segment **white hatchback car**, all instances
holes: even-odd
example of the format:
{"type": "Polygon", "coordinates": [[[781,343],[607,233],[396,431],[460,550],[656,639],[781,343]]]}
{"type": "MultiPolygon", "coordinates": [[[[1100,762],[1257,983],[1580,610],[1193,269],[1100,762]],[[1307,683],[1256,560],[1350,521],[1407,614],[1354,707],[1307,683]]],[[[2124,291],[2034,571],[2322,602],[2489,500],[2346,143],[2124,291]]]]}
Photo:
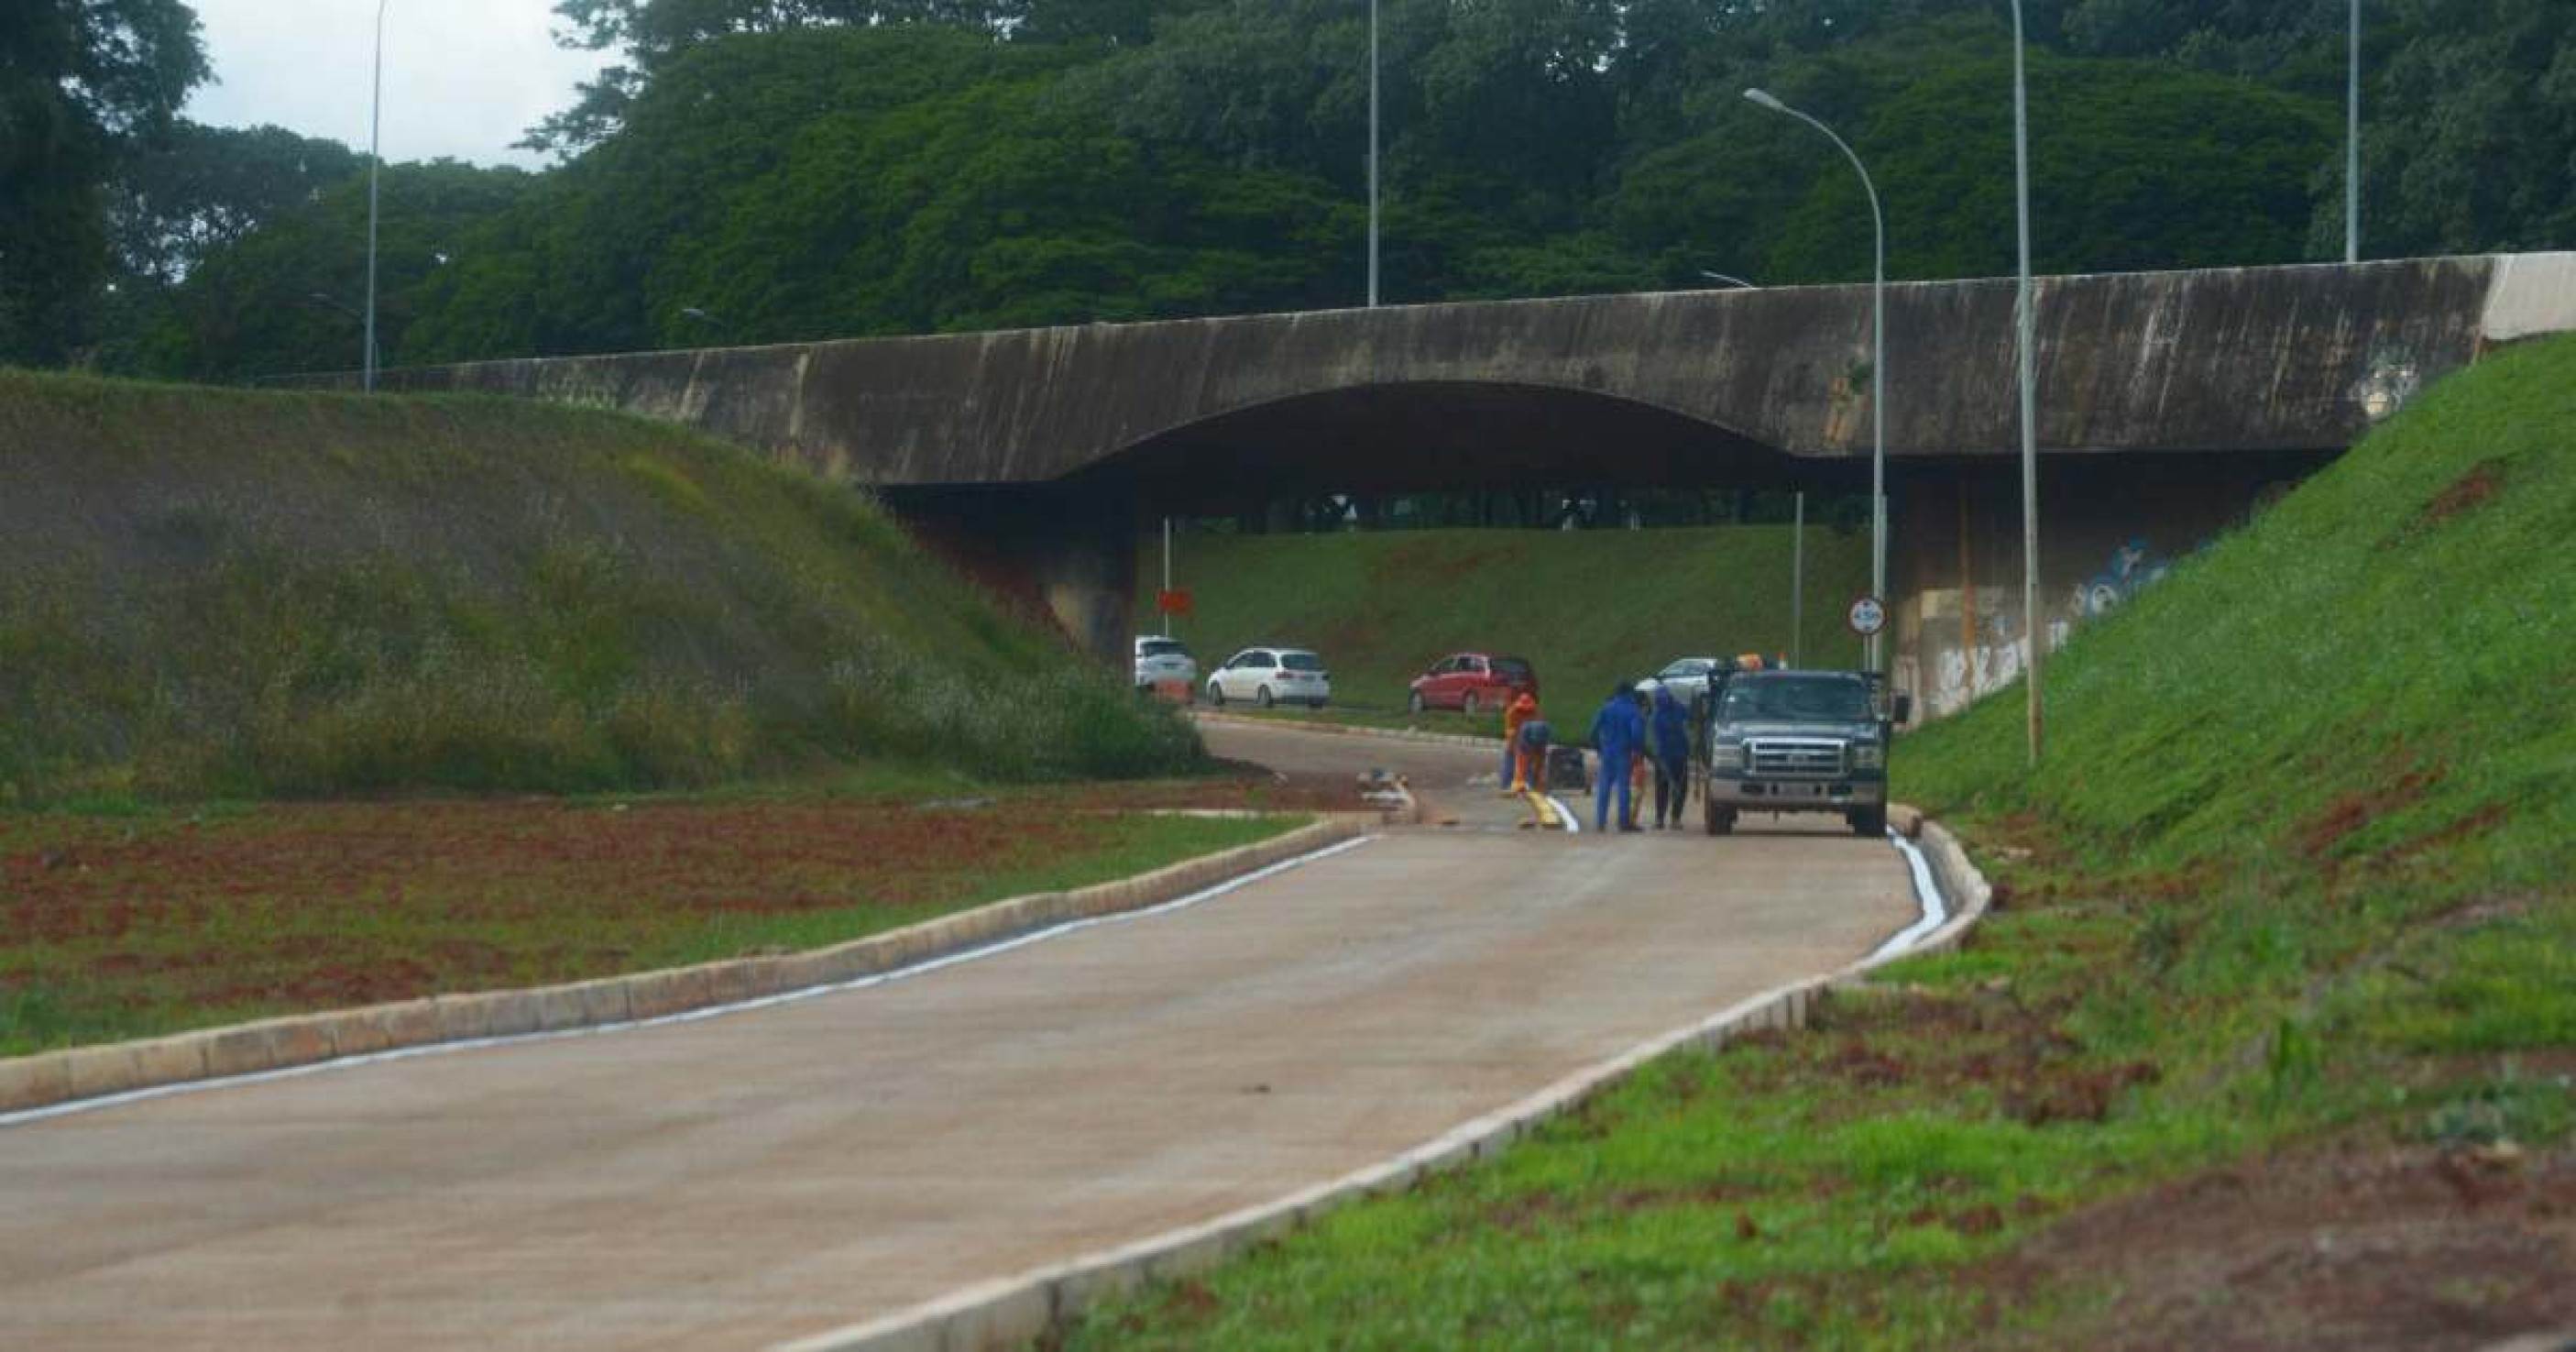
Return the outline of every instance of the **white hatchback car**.
{"type": "Polygon", "coordinates": [[[1325,706],[1331,694],[1329,674],[1319,656],[1308,650],[1278,647],[1253,647],[1238,652],[1210,675],[1205,689],[1210,704],[1222,705],[1231,700],[1247,700],[1264,708],[1280,702],[1304,703],[1319,709],[1325,706]]]}
{"type": "Polygon", "coordinates": [[[1162,682],[1175,681],[1186,687],[1196,686],[1198,674],[1197,663],[1184,644],[1173,638],[1158,636],[1137,636],[1134,641],[1134,686],[1140,692],[1151,692],[1162,682]]]}

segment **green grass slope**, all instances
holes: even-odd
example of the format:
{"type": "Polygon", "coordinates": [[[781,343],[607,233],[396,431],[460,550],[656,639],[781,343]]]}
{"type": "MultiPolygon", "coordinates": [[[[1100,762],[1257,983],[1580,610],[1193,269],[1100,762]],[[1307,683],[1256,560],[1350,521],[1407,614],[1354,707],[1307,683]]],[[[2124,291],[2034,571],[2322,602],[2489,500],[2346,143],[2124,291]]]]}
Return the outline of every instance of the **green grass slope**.
{"type": "MultiPolygon", "coordinates": [[[[2293,495],[2076,640],[2048,667],[2049,746],[2039,769],[2027,768],[2017,690],[1900,745],[1899,787],[1959,827],[1998,886],[1998,909],[1957,953],[1906,961],[1826,1004],[1814,1031],[1669,1059],[1490,1163],[1363,1205],[1188,1285],[1154,1287],[1085,1321],[1069,1347],[2147,1347],[2326,1342],[2465,1347],[2568,1319],[2563,1217],[2576,1140],[2576,667],[2566,631],[2576,587],[2576,338],[2506,349],[2445,382],[2293,495]]],[[[1738,842],[1715,840],[1710,867],[1727,867],[1738,842]]]]}
{"type": "Polygon", "coordinates": [[[1993,699],[1910,746],[1903,788],[1950,810],[2028,811],[2114,850],[2172,863],[2203,859],[2349,868],[2436,851],[2474,850],[2477,877],[2496,884],[2538,883],[2564,862],[2576,814],[2576,669],[2567,628],[2576,615],[2576,345],[2564,340],[2508,350],[2440,387],[2241,534],[2186,564],[2115,623],[2091,626],[2046,669],[2047,753],[2036,774],[2026,771],[2020,696],[1993,699]]]}
{"type": "MultiPolygon", "coordinates": [[[[1400,708],[1410,679],[1437,658],[1459,650],[1496,650],[1525,656],[1538,666],[1544,693],[1588,711],[1617,679],[1651,674],[1675,657],[1790,649],[1793,531],[1784,525],[1621,531],[1427,531],[1275,536],[1187,535],[1176,541],[1176,585],[1191,591],[1196,612],[1173,625],[1206,667],[1254,642],[1312,646],[1330,665],[1338,703],[1400,708]]],[[[1811,666],[1855,665],[1860,647],[1843,625],[1843,609],[1868,582],[1867,536],[1815,527],[1806,532],[1804,658],[1811,666]]],[[[1139,624],[1151,628],[1161,560],[1159,540],[1146,542],[1139,556],[1139,624]]]]}
{"type": "Polygon", "coordinates": [[[1003,616],[859,497],[702,438],[615,415],[491,400],[254,393],[0,372],[0,803],[86,796],[304,795],[404,788],[578,790],[702,784],[841,760],[906,759],[1001,778],[1144,773],[1189,763],[1195,738],[1043,635],[1003,616]]]}

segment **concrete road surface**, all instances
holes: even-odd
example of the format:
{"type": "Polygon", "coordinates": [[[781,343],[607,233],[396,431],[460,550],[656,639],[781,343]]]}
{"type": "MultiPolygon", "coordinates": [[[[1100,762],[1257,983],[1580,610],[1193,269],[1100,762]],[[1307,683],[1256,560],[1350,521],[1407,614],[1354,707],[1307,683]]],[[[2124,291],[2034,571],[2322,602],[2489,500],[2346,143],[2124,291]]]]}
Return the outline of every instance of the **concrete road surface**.
{"type": "MultiPolygon", "coordinates": [[[[1742,997],[1859,957],[1915,914],[1901,858],[1887,845],[1818,830],[1763,833],[1601,837],[1470,829],[1401,831],[1186,910],[1088,929],[871,989],[680,1025],[466,1051],[198,1092],[0,1129],[0,1348],[749,1348],[866,1319],[951,1290],[1257,1203],[1371,1163],[1742,997]]],[[[1466,797],[1477,754],[1266,731],[1217,737],[1223,751],[1357,766],[1402,758],[1427,790],[1466,797]]]]}

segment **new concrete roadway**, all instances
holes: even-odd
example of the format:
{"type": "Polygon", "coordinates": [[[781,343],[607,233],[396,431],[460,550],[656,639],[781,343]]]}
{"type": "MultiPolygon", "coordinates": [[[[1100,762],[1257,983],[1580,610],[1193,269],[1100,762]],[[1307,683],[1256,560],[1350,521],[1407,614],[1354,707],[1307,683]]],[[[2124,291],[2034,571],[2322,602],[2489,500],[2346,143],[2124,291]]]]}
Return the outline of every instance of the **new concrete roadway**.
{"type": "Polygon", "coordinates": [[[32,1348],[749,1348],[874,1317],[945,1292],[1265,1201],[1400,1152],[1634,1044],[1767,988],[1856,959],[1915,915],[1904,864],[1887,845],[1817,829],[1574,837],[1499,829],[1482,752],[1231,728],[1211,734],[1221,753],[1330,770],[1389,764],[1460,814],[1462,828],[1399,831],[1187,909],[1082,930],[865,990],[671,1026],[453,1052],[195,1092],[0,1128],[0,1346],[32,1348]]]}

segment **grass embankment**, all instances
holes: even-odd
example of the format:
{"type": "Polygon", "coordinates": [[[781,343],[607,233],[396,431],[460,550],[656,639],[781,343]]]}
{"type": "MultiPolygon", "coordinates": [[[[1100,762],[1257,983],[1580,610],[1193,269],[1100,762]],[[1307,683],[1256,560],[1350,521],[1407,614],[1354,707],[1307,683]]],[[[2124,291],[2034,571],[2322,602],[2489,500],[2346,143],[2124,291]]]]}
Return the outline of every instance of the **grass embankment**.
{"type": "MultiPolygon", "coordinates": [[[[1273,836],[1307,817],[1214,818],[1087,810],[1152,802],[1156,785],[1078,792],[1007,791],[987,800],[802,793],[691,800],[451,800],[402,804],[292,803],[103,814],[0,813],[0,1056],[277,1015],[453,992],[534,985],[841,942],[1006,896],[1089,885],[1273,836]]],[[[1208,802],[1209,785],[1161,786],[1180,801],[1208,802]]],[[[1258,790],[1244,789],[1238,805],[1263,807],[1258,790]]]]}
{"type": "Polygon", "coordinates": [[[1197,757],[1192,735],[1045,636],[1003,616],[859,496],[677,430],[615,415],[489,399],[251,393],[0,371],[0,805],[86,799],[306,796],[400,788],[581,791],[706,784],[856,760],[926,761],[1001,780],[1168,772],[1197,757]]]}
{"type": "MultiPolygon", "coordinates": [[[[1454,651],[1497,651],[1524,656],[1536,664],[1552,718],[1562,725],[1597,705],[1615,681],[1652,674],[1674,658],[1791,648],[1792,529],[1766,525],[1621,531],[1415,531],[1321,535],[1183,535],[1176,543],[1176,584],[1191,591],[1196,612],[1173,624],[1206,669],[1256,642],[1313,647],[1332,672],[1335,703],[1380,711],[1402,710],[1410,680],[1432,662],[1454,651]]],[[[1860,647],[1844,626],[1844,609],[1868,580],[1867,535],[1813,527],[1806,531],[1804,659],[1816,666],[1855,664],[1860,647]]],[[[1150,627],[1162,560],[1158,538],[1139,552],[1139,624],[1150,627]]],[[[1472,724],[1442,721],[1443,730],[1492,731],[1495,718],[1472,724]]]]}
{"type": "Polygon", "coordinates": [[[2576,894],[2576,674],[2564,633],[2576,564],[2576,340],[2507,350],[2448,382],[2263,517],[2075,641],[2050,667],[2048,759],[2026,771],[2019,694],[2006,694],[1900,748],[1902,790],[1960,826],[1999,887],[2000,909],[1959,954],[1907,963],[1829,1007],[1818,1031],[1670,1060],[1493,1163],[1348,1211],[1200,1282],[1156,1287],[1087,1321],[1072,1347],[2041,1346],[2478,1346],[2512,1333],[2576,1324],[2576,1148],[2576,894]]]}

